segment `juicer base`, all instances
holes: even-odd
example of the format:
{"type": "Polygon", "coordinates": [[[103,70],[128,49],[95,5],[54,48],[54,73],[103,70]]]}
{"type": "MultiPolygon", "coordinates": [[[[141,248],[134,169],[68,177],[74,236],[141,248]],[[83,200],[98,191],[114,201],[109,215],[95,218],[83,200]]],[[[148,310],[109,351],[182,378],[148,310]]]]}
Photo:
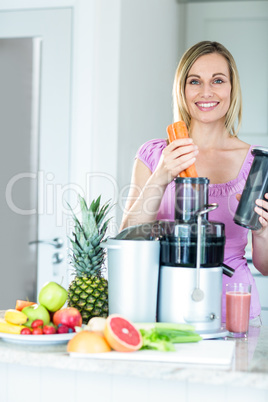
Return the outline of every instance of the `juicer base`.
{"type": "Polygon", "coordinates": [[[229,331],[224,327],[219,328],[221,329],[208,331],[207,330],[203,331],[200,331],[196,330],[196,331],[204,340],[207,339],[225,338],[226,337],[229,335],[229,331]]]}

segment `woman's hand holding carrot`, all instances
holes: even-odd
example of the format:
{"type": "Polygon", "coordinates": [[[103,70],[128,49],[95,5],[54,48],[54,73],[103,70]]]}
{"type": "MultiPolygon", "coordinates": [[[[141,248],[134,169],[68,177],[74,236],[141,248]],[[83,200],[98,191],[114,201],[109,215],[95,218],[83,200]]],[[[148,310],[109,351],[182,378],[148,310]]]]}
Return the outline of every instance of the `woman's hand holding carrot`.
{"type": "MultiPolygon", "coordinates": [[[[175,138],[176,133],[173,127],[179,127],[176,122],[171,125],[174,132],[174,137],[170,142],[163,150],[156,169],[152,172],[143,162],[138,159],[135,162],[132,177],[132,185],[130,189],[120,229],[121,230],[128,226],[140,224],[140,223],[151,222],[156,219],[158,211],[160,207],[161,201],[168,184],[177,177],[186,173],[187,169],[191,168],[191,173],[186,176],[191,177],[198,177],[194,165],[198,152],[198,148],[189,137],[186,126],[184,132],[179,138],[175,138]]],[[[185,123],[181,121],[178,125],[183,127],[185,123]]]]}
{"type": "Polygon", "coordinates": [[[153,174],[157,180],[159,185],[166,185],[170,183],[174,178],[178,177],[181,173],[194,164],[196,157],[198,153],[198,148],[193,142],[191,138],[184,138],[182,139],[176,139],[169,144],[163,151],[155,172],[153,174]]]}
{"type": "MultiPolygon", "coordinates": [[[[167,132],[169,140],[170,144],[171,143],[177,139],[189,138],[188,130],[186,125],[184,121],[180,120],[182,121],[178,121],[171,124],[167,127],[167,132]]],[[[185,170],[181,171],[180,174],[181,177],[198,177],[198,175],[196,171],[194,163],[188,167],[185,168],[185,170]]]]}

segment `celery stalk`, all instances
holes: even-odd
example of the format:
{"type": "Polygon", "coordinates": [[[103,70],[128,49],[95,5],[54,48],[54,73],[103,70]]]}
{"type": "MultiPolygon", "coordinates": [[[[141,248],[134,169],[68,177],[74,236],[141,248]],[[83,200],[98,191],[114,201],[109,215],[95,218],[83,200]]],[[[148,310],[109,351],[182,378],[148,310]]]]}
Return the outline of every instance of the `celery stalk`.
{"type": "Polygon", "coordinates": [[[143,342],[142,349],[150,349],[162,351],[175,351],[174,343],[180,343],[199,342],[203,338],[193,330],[193,327],[185,324],[176,324],[156,323],[139,329],[142,336],[143,342]]]}
{"type": "Polygon", "coordinates": [[[186,331],[195,331],[195,327],[193,325],[181,323],[170,323],[158,322],[155,322],[151,323],[135,323],[134,325],[139,329],[148,329],[157,328],[170,329],[186,331]]]}

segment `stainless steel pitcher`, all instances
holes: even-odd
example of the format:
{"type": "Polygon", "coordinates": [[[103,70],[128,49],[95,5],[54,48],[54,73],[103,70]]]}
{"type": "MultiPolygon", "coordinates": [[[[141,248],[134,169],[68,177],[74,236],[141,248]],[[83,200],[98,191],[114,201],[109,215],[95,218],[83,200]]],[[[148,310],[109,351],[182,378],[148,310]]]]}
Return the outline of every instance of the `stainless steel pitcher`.
{"type": "Polygon", "coordinates": [[[133,322],[156,322],[158,284],[159,272],[160,250],[160,242],[153,240],[123,240],[109,239],[103,246],[107,248],[108,278],[108,294],[109,314],[115,313],[123,315],[133,322]]]}

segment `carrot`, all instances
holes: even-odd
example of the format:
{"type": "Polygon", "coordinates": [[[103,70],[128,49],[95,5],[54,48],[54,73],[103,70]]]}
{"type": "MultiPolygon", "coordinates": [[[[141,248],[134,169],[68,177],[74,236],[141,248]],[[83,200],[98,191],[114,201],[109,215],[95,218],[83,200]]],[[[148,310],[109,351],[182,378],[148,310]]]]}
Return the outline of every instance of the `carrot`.
{"type": "MultiPolygon", "coordinates": [[[[179,121],[172,124],[167,127],[167,132],[170,143],[176,139],[183,138],[187,138],[189,137],[187,127],[184,121],[179,121]]],[[[180,173],[180,177],[198,177],[198,175],[195,168],[194,164],[180,173]]]]}
{"type": "Polygon", "coordinates": [[[172,124],[168,126],[167,129],[167,130],[169,141],[170,142],[174,141],[176,138],[175,133],[173,128],[173,124],[172,124]]]}

